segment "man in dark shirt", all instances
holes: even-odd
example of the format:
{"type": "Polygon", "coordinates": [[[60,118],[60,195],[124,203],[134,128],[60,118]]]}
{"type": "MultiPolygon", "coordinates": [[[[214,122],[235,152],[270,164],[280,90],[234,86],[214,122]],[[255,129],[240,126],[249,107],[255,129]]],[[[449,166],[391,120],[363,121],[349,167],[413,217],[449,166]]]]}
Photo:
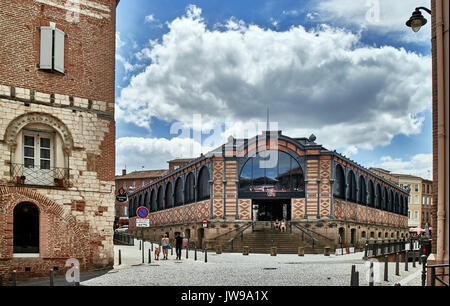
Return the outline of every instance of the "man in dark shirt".
{"type": "Polygon", "coordinates": [[[183,238],[181,236],[179,232],[177,232],[176,235],[175,239],[176,253],[177,258],[175,259],[181,260],[181,254],[183,238]]]}

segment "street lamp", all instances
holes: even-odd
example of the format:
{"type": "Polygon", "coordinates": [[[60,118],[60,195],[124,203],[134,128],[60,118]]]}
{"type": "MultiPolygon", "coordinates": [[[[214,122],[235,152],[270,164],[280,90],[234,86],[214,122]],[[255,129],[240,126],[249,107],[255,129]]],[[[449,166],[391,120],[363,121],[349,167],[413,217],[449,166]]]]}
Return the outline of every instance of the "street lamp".
{"type": "Polygon", "coordinates": [[[431,10],[428,9],[424,7],[417,7],[408,21],[406,22],[406,26],[411,27],[414,32],[418,32],[422,26],[426,24],[428,20],[424,18],[420,11],[421,9],[425,11],[431,15],[431,10]]]}

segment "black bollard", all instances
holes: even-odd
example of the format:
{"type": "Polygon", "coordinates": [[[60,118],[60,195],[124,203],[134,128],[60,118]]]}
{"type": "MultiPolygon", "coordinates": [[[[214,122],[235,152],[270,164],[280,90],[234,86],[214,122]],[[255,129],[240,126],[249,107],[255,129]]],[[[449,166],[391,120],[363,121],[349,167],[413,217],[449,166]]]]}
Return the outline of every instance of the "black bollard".
{"type": "Polygon", "coordinates": [[[119,265],[121,265],[121,251],[119,248],[119,265]]]}
{"type": "Polygon", "coordinates": [[[189,249],[187,246],[186,251],[186,259],[188,259],[188,255],[189,249]]]}
{"type": "Polygon", "coordinates": [[[151,242],[151,250],[153,253],[153,242],[151,242]]]}
{"type": "Polygon", "coordinates": [[[409,253],[407,250],[405,253],[405,271],[408,271],[408,265],[409,257],[409,253]]]}
{"type": "Polygon", "coordinates": [[[351,269],[351,273],[350,286],[355,286],[355,275],[356,265],[352,265],[351,269]]]}
{"type": "Polygon", "coordinates": [[[171,246],[171,256],[173,256],[173,248],[171,246]]]}
{"type": "Polygon", "coordinates": [[[13,270],[12,273],[12,282],[13,286],[16,286],[17,277],[16,272],[16,270],[13,270]]]}
{"type": "Polygon", "coordinates": [[[384,275],[384,281],[386,281],[387,283],[388,279],[388,257],[389,256],[385,255],[385,260],[384,275]]]}
{"type": "Polygon", "coordinates": [[[195,247],[194,254],[194,259],[196,262],[197,258],[197,250],[195,247]]]}
{"type": "Polygon", "coordinates": [[[396,270],[395,275],[399,276],[400,275],[399,272],[399,255],[400,254],[396,253],[396,270]]]}
{"type": "Polygon", "coordinates": [[[371,260],[370,264],[369,277],[369,286],[374,286],[374,278],[373,267],[373,263],[371,260]]]}
{"type": "Polygon", "coordinates": [[[144,262],[144,243],[142,240],[142,265],[144,262]]]}
{"type": "Polygon", "coordinates": [[[54,273],[53,269],[50,269],[50,286],[54,286],[54,273]]]}
{"type": "Polygon", "coordinates": [[[141,250],[142,246],[142,241],[140,241],[139,246],[139,250],[141,250]]]}
{"type": "Polygon", "coordinates": [[[150,265],[151,261],[151,251],[149,248],[148,253],[148,262],[150,265]]]}
{"type": "Polygon", "coordinates": [[[427,259],[426,255],[422,255],[421,257],[422,263],[422,274],[421,278],[422,282],[422,286],[426,286],[426,274],[427,276],[426,267],[426,263],[427,259]]]}
{"type": "Polygon", "coordinates": [[[205,257],[205,263],[207,263],[207,251],[208,250],[204,249],[205,257]]]}
{"type": "Polygon", "coordinates": [[[413,252],[413,268],[417,267],[416,266],[416,255],[414,250],[413,252]]]}
{"type": "Polygon", "coordinates": [[[355,286],[359,286],[359,271],[356,271],[355,274],[355,286]]]}

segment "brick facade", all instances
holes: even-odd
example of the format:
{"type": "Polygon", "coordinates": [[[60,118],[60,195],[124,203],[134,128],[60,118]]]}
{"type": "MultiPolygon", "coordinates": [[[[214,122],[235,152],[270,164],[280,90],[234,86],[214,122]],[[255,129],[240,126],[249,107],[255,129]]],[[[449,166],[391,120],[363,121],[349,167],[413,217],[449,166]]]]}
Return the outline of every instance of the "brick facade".
{"type": "Polygon", "coordinates": [[[47,275],[50,268],[58,267],[59,272],[64,270],[65,261],[70,258],[78,258],[82,270],[113,266],[113,247],[115,144],[114,100],[115,56],[115,12],[118,0],[90,0],[82,3],[79,21],[69,22],[67,16],[68,11],[63,0],[17,0],[0,2],[2,48],[0,54],[0,138],[0,272],[8,282],[11,270],[16,269],[19,278],[47,275]],[[33,171],[25,173],[23,149],[22,134],[29,129],[37,131],[37,140],[43,129],[50,132],[52,144],[51,151],[51,182],[32,181],[33,171]],[[14,252],[14,208],[21,203],[30,203],[38,208],[39,232],[39,252],[35,258],[19,257],[14,252]],[[40,52],[40,26],[49,26],[51,22],[66,34],[64,49],[64,74],[39,70],[40,52]],[[56,167],[61,167],[64,179],[56,177],[56,167]],[[13,172],[17,165],[21,172],[13,172]]]}

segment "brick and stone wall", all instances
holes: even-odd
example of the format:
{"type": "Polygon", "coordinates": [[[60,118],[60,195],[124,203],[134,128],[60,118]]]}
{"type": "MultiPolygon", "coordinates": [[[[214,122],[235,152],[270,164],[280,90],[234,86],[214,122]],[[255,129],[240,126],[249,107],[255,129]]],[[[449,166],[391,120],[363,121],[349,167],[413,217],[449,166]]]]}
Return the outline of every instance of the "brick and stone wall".
{"type": "Polygon", "coordinates": [[[61,0],[16,0],[12,1],[0,1],[0,34],[2,45],[0,52],[0,271],[7,282],[11,270],[16,269],[19,278],[43,275],[47,276],[50,268],[58,267],[60,271],[64,270],[65,261],[70,258],[78,258],[83,269],[113,266],[113,246],[115,151],[115,131],[114,110],[115,88],[115,24],[117,0],[88,0],[80,2],[79,20],[69,20],[66,2],[61,0]],[[11,165],[22,158],[16,151],[17,138],[23,128],[30,124],[46,125],[62,140],[60,149],[64,154],[64,167],[69,169],[69,175],[63,186],[43,186],[20,184],[10,175],[11,165]],[[13,211],[15,206],[24,202],[33,203],[39,210],[39,258],[13,258],[13,211]],[[49,26],[51,22],[66,34],[64,49],[64,62],[65,74],[39,70],[40,54],[40,26],[49,26]]]}

